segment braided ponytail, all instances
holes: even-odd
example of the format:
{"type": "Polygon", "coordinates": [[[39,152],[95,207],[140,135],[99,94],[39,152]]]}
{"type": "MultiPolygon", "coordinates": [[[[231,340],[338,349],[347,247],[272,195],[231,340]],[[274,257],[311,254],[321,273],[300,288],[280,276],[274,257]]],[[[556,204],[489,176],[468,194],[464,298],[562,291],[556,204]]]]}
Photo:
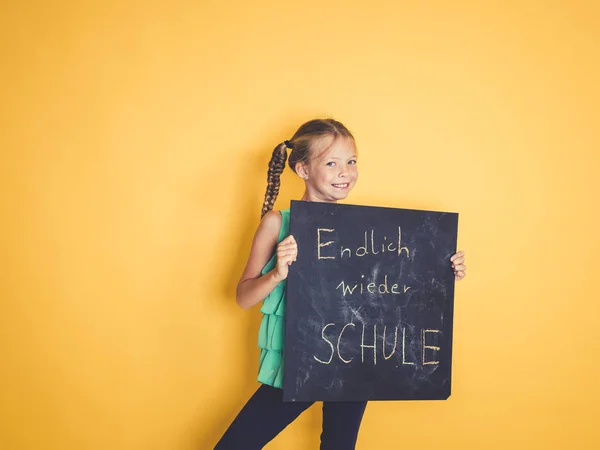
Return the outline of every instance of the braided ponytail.
{"type": "Polygon", "coordinates": [[[270,161],[267,178],[267,187],[261,213],[261,219],[265,214],[273,209],[280,187],[280,177],[284,169],[287,158],[287,146],[285,142],[275,147],[270,161]]]}

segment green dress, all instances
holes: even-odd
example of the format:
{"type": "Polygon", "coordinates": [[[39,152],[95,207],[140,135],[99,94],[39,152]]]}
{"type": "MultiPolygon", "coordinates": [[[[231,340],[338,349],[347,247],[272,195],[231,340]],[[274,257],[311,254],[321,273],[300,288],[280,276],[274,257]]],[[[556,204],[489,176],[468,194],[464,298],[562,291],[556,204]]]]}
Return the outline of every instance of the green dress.
{"type": "MultiPolygon", "coordinates": [[[[287,279],[281,281],[269,295],[264,299],[261,309],[263,316],[258,337],[258,346],[261,350],[258,375],[258,382],[278,388],[283,388],[283,352],[285,332],[284,322],[285,306],[285,298],[287,279]]],[[[282,221],[277,243],[289,236],[290,209],[280,210],[282,221]]],[[[260,275],[264,275],[276,267],[277,259],[275,252],[262,270],[260,275]]]]}

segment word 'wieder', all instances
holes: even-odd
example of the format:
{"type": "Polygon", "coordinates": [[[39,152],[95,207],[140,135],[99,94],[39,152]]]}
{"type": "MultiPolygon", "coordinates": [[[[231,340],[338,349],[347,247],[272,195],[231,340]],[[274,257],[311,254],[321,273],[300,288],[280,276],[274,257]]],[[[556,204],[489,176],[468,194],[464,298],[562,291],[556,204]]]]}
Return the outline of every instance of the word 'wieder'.
{"type": "MultiPolygon", "coordinates": [[[[314,359],[320,363],[325,364],[330,364],[335,356],[341,361],[347,364],[353,361],[354,357],[347,359],[342,354],[340,347],[343,335],[347,328],[352,327],[353,331],[357,326],[353,323],[347,323],[342,327],[338,337],[336,345],[328,339],[325,333],[328,327],[335,327],[336,323],[327,323],[322,330],[322,339],[330,346],[331,350],[328,361],[322,360],[313,355],[314,359]]],[[[420,335],[421,357],[419,362],[423,365],[437,365],[440,361],[430,360],[426,360],[426,349],[435,351],[439,351],[440,347],[426,344],[427,333],[441,333],[441,330],[431,329],[422,329],[420,335]]],[[[365,348],[369,349],[373,349],[373,364],[377,365],[377,325],[373,325],[373,344],[369,345],[365,343],[365,325],[363,322],[362,327],[362,335],[360,343],[361,358],[361,362],[365,363],[365,348]]],[[[383,331],[381,348],[384,359],[387,360],[393,356],[397,349],[398,331],[398,327],[395,327],[394,340],[393,346],[389,354],[386,354],[386,332],[387,326],[383,326],[383,331]]],[[[416,365],[417,361],[407,361],[406,356],[406,328],[402,327],[402,340],[401,349],[398,348],[398,352],[402,357],[402,365],[416,365]]],[[[415,335],[412,340],[416,339],[415,335]]]]}
{"type": "Polygon", "coordinates": [[[336,290],[341,290],[343,297],[354,294],[355,290],[362,295],[366,291],[372,294],[378,293],[381,294],[405,294],[411,287],[406,285],[402,285],[402,292],[398,290],[400,286],[396,283],[395,283],[388,287],[388,276],[384,275],[384,281],[378,284],[374,282],[367,283],[366,285],[364,280],[365,276],[361,274],[361,280],[353,283],[352,282],[348,283],[342,281],[337,285],[336,290]]]}

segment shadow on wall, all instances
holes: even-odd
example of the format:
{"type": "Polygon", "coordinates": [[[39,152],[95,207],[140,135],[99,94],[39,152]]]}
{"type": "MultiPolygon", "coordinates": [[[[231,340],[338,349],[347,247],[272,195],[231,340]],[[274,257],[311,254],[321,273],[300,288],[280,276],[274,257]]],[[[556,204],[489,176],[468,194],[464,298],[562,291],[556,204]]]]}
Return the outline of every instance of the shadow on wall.
{"type": "MultiPolygon", "coordinates": [[[[245,253],[229,251],[223,264],[224,270],[232,275],[221,288],[227,303],[225,310],[232,308],[239,308],[235,302],[236,286],[245,266],[252,241],[260,219],[261,209],[266,189],[268,165],[276,143],[270,142],[257,149],[243,153],[247,156],[246,163],[234,179],[239,183],[236,190],[237,199],[231,202],[229,216],[241,224],[236,235],[227,237],[232,243],[232,249],[244,249],[245,253]]],[[[259,303],[245,312],[243,349],[236,349],[235,353],[243,357],[234,358],[231,370],[244,372],[244,382],[236,386],[224,386],[220,387],[225,405],[221,405],[221,409],[227,412],[226,416],[218,418],[213,429],[203,429],[200,425],[200,435],[196,441],[199,449],[212,449],[235,417],[257,388],[256,378],[258,370],[259,350],[257,344],[258,332],[262,316],[259,303]]],[[[280,191],[274,210],[289,207],[289,198],[298,199],[302,196],[303,186],[299,181],[297,185],[289,180],[296,176],[286,163],[280,191]],[[285,194],[292,191],[293,195],[285,194]]],[[[302,416],[310,415],[308,433],[320,428],[321,418],[321,402],[305,411],[302,416]]]]}

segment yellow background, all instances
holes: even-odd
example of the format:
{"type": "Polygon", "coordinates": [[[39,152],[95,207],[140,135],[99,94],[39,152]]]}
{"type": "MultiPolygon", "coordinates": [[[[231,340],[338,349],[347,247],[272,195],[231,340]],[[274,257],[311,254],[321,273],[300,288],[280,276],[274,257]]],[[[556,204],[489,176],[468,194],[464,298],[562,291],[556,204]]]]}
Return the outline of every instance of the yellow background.
{"type": "MultiPolygon", "coordinates": [[[[456,288],[452,396],[446,402],[371,402],[359,435],[358,449],[597,449],[600,445],[599,334],[599,200],[600,9],[596,1],[212,1],[8,2],[1,5],[0,121],[2,232],[0,395],[0,448],[4,450],[187,450],[211,448],[255,388],[258,354],[256,345],[260,311],[237,308],[234,293],[260,214],[268,160],[275,145],[290,137],[302,121],[331,115],[349,126],[360,149],[360,179],[348,203],[459,211],[459,248],[466,250],[468,276],[456,288]]],[[[321,408],[312,407],[268,446],[270,450],[317,449],[321,408]]],[[[289,171],[284,174],[278,209],[303,193],[301,181],[289,171]]]]}

